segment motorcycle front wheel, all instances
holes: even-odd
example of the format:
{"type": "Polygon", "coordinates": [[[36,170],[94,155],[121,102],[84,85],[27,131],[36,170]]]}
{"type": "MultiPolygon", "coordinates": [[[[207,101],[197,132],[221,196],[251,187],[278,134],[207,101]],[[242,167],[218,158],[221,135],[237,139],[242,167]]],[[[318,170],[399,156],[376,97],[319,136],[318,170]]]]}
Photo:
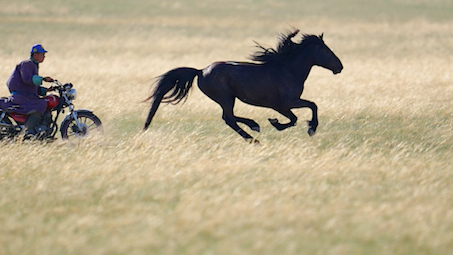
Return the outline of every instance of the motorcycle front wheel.
{"type": "Polygon", "coordinates": [[[78,112],[77,115],[77,119],[80,124],[80,127],[78,126],[76,121],[73,118],[65,120],[61,125],[61,135],[63,139],[68,139],[70,140],[79,138],[83,138],[93,133],[100,133],[102,130],[102,125],[100,119],[96,116],[90,112],[78,112]]]}

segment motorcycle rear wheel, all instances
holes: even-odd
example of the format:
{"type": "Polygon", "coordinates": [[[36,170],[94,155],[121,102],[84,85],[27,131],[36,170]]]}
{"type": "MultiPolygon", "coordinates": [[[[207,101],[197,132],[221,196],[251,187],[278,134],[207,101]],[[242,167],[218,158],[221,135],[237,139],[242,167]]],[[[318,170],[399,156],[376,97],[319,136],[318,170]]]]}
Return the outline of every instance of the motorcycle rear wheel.
{"type": "Polygon", "coordinates": [[[74,139],[83,138],[87,136],[92,133],[100,133],[102,130],[102,124],[99,118],[93,114],[89,112],[78,112],[77,115],[78,122],[81,124],[80,130],[76,122],[73,118],[66,120],[61,124],[61,135],[63,139],[73,140],[74,139]]]}
{"type": "MultiPolygon", "coordinates": [[[[11,138],[18,134],[19,132],[14,129],[15,128],[7,127],[0,127],[0,140],[2,140],[6,138],[11,138]]],[[[7,124],[12,125],[13,122],[11,121],[10,117],[6,116],[4,116],[4,117],[2,120],[3,123],[7,124]]]]}

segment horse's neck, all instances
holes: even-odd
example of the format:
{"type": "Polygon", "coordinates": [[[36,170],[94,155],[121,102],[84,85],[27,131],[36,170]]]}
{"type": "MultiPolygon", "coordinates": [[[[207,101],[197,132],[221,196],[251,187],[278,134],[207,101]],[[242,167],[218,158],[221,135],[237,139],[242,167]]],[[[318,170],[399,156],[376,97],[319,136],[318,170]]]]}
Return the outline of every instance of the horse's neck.
{"type": "Polygon", "coordinates": [[[302,54],[299,58],[295,59],[294,63],[291,64],[295,67],[295,70],[297,70],[297,75],[301,81],[302,85],[308,77],[309,74],[312,68],[315,64],[314,55],[309,51],[308,51],[304,54],[302,54]]]}
{"type": "Polygon", "coordinates": [[[314,64],[306,61],[302,62],[298,62],[291,65],[294,68],[291,68],[291,71],[293,74],[299,80],[298,84],[299,83],[303,85],[309,74],[314,64]]]}
{"type": "Polygon", "coordinates": [[[313,66],[314,65],[309,65],[309,66],[302,68],[300,73],[299,76],[302,81],[302,83],[304,83],[306,79],[307,79],[310,72],[313,66]]]}

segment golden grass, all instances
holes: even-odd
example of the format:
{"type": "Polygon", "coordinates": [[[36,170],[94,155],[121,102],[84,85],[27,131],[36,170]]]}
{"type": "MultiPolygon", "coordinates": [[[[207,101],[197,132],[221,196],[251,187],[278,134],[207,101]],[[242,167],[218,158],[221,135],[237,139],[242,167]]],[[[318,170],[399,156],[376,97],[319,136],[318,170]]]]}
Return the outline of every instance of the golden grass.
{"type": "MultiPolygon", "coordinates": [[[[6,80],[16,62],[26,57],[29,45],[39,39],[49,52],[40,72],[76,86],[79,96],[75,102],[78,108],[92,109],[104,123],[104,134],[71,144],[60,140],[52,144],[5,142],[0,145],[0,254],[450,254],[453,250],[452,134],[453,78],[451,69],[453,44],[452,21],[436,22],[417,17],[399,22],[347,19],[330,16],[290,17],[286,21],[281,13],[269,15],[267,20],[225,14],[220,16],[176,15],[167,12],[149,17],[142,15],[132,16],[73,15],[70,4],[54,5],[51,10],[55,17],[43,17],[31,4],[19,13],[15,4],[10,4],[0,12],[0,32],[8,35],[0,48],[0,76],[6,80]],[[306,109],[295,110],[299,118],[299,125],[279,133],[267,122],[267,118],[284,118],[271,110],[237,104],[237,115],[254,118],[262,127],[261,135],[251,131],[261,142],[261,146],[249,145],[222,122],[220,108],[195,87],[184,105],[162,105],[148,131],[141,132],[149,105],[140,103],[151,90],[152,78],[180,65],[202,68],[216,60],[243,60],[254,51],[253,40],[274,47],[276,34],[290,28],[290,23],[308,33],[325,33],[325,40],[343,61],[344,71],[336,76],[320,68],[315,68],[307,81],[303,97],[316,102],[319,108],[320,126],[315,137],[308,137],[304,121],[312,116],[306,109]]],[[[287,1],[273,7],[283,10],[287,1]]],[[[0,94],[7,95],[7,89],[0,86],[0,94]]]]}

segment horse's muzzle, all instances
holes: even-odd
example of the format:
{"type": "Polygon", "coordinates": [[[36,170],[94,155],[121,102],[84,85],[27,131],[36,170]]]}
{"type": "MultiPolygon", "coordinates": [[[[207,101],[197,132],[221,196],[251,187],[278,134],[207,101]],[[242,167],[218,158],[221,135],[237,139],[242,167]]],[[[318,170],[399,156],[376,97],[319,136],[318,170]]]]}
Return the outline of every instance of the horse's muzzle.
{"type": "Polygon", "coordinates": [[[332,70],[333,74],[335,75],[341,73],[342,69],[343,71],[343,66],[344,65],[340,64],[341,65],[336,68],[332,70]]]}

